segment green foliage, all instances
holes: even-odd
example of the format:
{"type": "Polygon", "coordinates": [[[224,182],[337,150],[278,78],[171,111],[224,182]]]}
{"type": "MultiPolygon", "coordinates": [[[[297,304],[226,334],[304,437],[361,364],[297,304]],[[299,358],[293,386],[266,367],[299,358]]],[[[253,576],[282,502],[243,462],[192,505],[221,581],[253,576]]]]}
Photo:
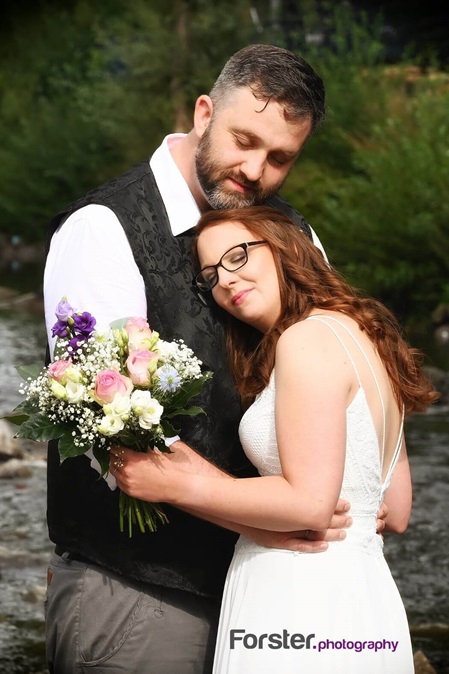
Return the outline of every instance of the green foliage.
{"type": "MultiPolygon", "coordinates": [[[[51,440],[61,438],[68,433],[67,425],[54,423],[45,414],[36,413],[31,416],[21,424],[15,436],[21,438],[27,438],[39,442],[47,442],[51,440]]],[[[79,455],[81,452],[80,450],[78,446],[77,450],[79,455]]]]}
{"type": "Polygon", "coordinates": [[[349,4],[303,0],[301,16],[302,28],[285,39],[271,1],[217,0],[213,5],[207,0],[173,0],[169,7],[164,0],[135,0],[130,4],[117,0],[73,0],[62,9],[51,3],[2,39],[0,85],[0,230],[42,240],[46,222],[58,209],[100,183],[150,155],[165,134],[174,130],[188,130],[195,97],[208,91],[228,56],[250,42],[275,42],[297,50],[310,61],[326,82],[328,108],[327,120],[305,148],[282,193],[310,220],[322,239],[330,256],[355,284],[382,299],[408,320],[431,310],[449,297],[447,260],[449,217],[445,188],[448,184],[448,80],[430,68],[426,77],[405,62],[394,68],[385,68],[380,18],[372,23],[352,11],[349,4]],[[313,44],[310,36],[324,36],[323,44],[313,44]],[[250,8],[259,12],[256,22],[250,8]]]}
{"type": "Polygon", "coordinates": [[[136,0],[132,3],[100,1],[93,6],[85,0],[78,0],[71,10],[50,7],[36,17],[34,26],[26,23],[8,38],[8,47],[4,46],[0,82],[0,131],[2,138],[0,149],[0,231],[8,233],[19,233],[29,240],[43,240],[45,224],[54,213],[95,186],[149,156],[166,133],[172,131],[176,108],[181,105],[185,110],[186,124],[190,124],[193,102],[198,94],[208,90],[227,57],[248,41],[245,23],[251,31],[246,1],[219,0],[211,13],[205,0],[175,2],[173,11],[167,11],[167,3],[159,1],[136,0]],[[186,10],[186,40],[180,39],[175,8],[186,10]]]}
{"type": "Polygon", "coordinates": [[[449,267],[449,207],[445,198],[445,188],[449,183],[449,81],[443,74],[421,75],[418,70],[405,63],[394,68],[378,64],[382,56],[378,27],[341,19],[349,9],[336,9],[335,25],[339,27],[334,39],[334,48],[316,53],[314,49],[307,56],[316,66],[326,84],[329,118],[304,150],[283,191],[284,196],[306,215],[322,239],[330,258],[351,282],[387,303],[407,322],[428,320],[434,307],[444,299],[449,267]]]}
{"type": "Polygon", "coordinates": [[[405,319],[412,321],[424,314],[428,316],[438,303],[444,301],[444,284],[449,272],[449,206],[444,196],[449,180],[449,121],[447,115],[449,92],[439,91],[431,85],[425,90],[416,92],[410,97],[402,92],[400,105],[368,128],[364,140],[348,135],[352,158],[350,170],[329,169],[325,161],[306,159],[298,168],[288,183],[287,196],[306,212],[321,236],[331,258],[345,273],[352,282],[384,301],[405,319]]]}
{"type": "Polygon", "coordinates": [[[400,314],[408,316],[418,313],[425,307],[430,311],[441,301],[441,279],[447,278],[449,273],[449,206],[444,197],[444,187],[449,184],[449,121],[447,115],[449,95],[439,96],[424,94],[410,102],[400,115],[389,117],[380,125],[374,127],[370,143],[357,148],[355,155],[356,172],[345,180],[323,200],[329,227],[323,226],[334,238],[330,249],[352,278],[375,295],[384,299],[400,314]],[[342,230],[351,242],[351,259],[347,258],[345,247],[334,234],[342,230]]]}

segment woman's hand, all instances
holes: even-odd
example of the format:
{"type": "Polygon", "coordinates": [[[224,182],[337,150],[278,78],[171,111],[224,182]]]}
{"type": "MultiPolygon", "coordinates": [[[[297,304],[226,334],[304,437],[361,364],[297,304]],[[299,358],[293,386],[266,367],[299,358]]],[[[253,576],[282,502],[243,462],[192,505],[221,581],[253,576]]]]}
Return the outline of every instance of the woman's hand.
{"type": "Polygon", "coordinates": [[[181,470],[169,459],[170,454],[165,454],[157,450],[149,449],[146,453],[138,452],[122,447],[111,447],[110,472],[115,478],[119,488],[130,496],[150,502],[168,502],[170,498],[170,486],[175,474],[181,470]]]}

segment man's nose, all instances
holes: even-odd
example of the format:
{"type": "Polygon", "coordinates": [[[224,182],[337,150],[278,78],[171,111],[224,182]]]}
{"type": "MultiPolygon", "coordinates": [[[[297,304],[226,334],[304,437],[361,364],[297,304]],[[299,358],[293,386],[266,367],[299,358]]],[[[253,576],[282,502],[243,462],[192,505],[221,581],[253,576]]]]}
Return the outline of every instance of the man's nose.
{"type": "Polygon", "coordinates": [[[240,169],[248,181],[255,182],[262,178],[266,162],[266,157],[264,153],[258,152],[246,152],[244,161],[241,164],[240,169]]]}

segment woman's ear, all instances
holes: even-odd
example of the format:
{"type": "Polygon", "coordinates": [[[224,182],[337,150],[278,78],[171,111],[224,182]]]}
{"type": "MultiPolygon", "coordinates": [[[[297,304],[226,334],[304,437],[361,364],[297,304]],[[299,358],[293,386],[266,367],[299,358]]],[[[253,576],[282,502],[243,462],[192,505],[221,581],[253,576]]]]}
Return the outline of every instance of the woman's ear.
{"type": "Polygon", "coordinates": [[[206,130],[212,118],[213,110],[213,103],[210,97],[206,95],[201,95],[196,102],[194,112],[194,129],[197,136],[201,138],[206,130]]]}

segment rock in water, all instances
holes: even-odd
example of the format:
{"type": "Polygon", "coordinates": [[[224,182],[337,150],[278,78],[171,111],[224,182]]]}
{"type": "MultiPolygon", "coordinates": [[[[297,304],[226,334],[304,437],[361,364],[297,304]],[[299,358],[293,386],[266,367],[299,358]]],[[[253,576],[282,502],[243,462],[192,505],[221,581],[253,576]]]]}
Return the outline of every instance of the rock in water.
{"type": "Polygon", "coordinates": [[[24,452],[20,440],[14,438],[14,434],[9,423],[3,419],[0,419],[0,461],[4,461],[13,458],[23,458],[24,452]]]}

